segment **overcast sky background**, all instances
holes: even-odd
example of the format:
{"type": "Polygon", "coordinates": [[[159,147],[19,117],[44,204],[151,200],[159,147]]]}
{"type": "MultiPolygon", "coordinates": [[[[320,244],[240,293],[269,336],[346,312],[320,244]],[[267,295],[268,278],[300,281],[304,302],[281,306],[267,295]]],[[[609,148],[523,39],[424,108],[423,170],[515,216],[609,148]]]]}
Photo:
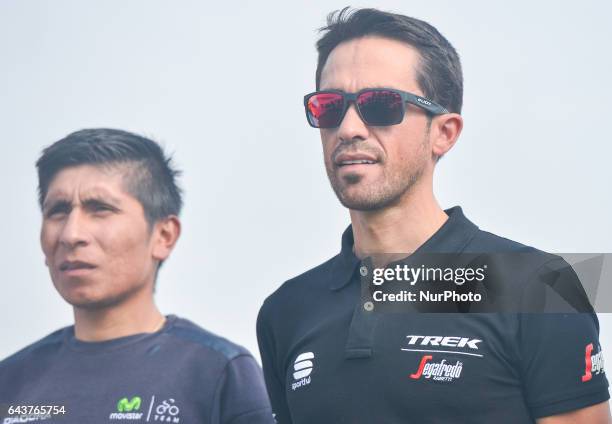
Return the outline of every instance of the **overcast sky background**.
{"type": "MultiPolygon", "coordinates": [[[[185,192],[182,236],[174,253],[161,271],[156,298],[162,312],[179,314],[250,349],[258,357],[254,321],[262,300],[284,281],[318,264],[339,251],[341,233],[349,221],[348,212],[338,204],[325,175],[318,132],[306,125],[301,96],[314,90],[316,28],[322,26],[327,12],[347,5],[338,1],[281,2],[128,1],[0,1],[0,123],[2,144],[0,189],[4,199],[0,214],[3,230],[0,263],[3,274],[0,301],[0,359],[60,327],[72,324],[72,312],[52,287],[38,242],[40,217],[36,201],[35,162],[42,148],[75,130],[90,127],[119,127],[155,138],[173,153],[177,166],[185,172],[181,182],[185,192]]],[[[467,216],[483,229],[553,252],[612,252],[611,138],[609,124],[612,64],[610,54],[612,2],[602,1],[418,2],[404,1],[353,2],[352,6],[371,6],[415,16],[433,24],[453,43],[462,58],[465,81],[464,110],[465,128],[457,145],[438,165],[435,190],[443,207],[462,205],[467,216]]],[[[603,350],[612,347],[612,318],[600,314],[603,350]]]]}

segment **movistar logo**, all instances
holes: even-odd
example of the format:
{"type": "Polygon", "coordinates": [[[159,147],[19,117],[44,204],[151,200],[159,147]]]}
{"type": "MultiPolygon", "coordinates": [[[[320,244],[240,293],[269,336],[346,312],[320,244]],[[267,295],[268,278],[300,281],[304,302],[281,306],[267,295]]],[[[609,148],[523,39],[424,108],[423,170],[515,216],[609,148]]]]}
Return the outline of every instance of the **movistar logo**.
{"type": "Polygon", "coordinates": [[[141,403],[141,397],[135,396],[130,400],[126,397],[119,400],[117,404],[117,412],[130,412],[135,410],[139,410],[141,403]]]}

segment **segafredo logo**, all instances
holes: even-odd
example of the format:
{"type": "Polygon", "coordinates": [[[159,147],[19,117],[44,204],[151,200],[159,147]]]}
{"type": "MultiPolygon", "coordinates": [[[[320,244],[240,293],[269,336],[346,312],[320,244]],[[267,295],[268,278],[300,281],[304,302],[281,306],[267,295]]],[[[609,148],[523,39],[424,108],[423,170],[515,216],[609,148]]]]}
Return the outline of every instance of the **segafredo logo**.
{"type": "Polygon", "coordinates": [[[585,373],[581,378],[582,382],[586,382],[592,379],[593,375],[597,375],[605,372],[604,367],[604,360],[602,351],[599,345],[598,348],[599,352],[593,354],[594,345],[591,343],[585,347],[585,373]]]}
{"type": "Polygon", "coordinates": [[[313,367],[314,352],[306,352],[301,354],[295,359],[294,364],[294,371],[293,376],[295,381],[292,385],[292,390],[296,391],[295,390],[300,387],[310,384],[311,380],[310,374],[311,374],[313,367]]]}
{"type": "Polygon", "coordinates": [[[450,382],[456,379],[460,378],[463,365],[462,361],[450,362],[443,358],[440,362],[428,362],[433,359],[433,355],[426,355],[421,358],[418,368],[414,373],[410,375],[410,378],[417,380],[422,378],[431,379],[435,381],[450,382]]]}

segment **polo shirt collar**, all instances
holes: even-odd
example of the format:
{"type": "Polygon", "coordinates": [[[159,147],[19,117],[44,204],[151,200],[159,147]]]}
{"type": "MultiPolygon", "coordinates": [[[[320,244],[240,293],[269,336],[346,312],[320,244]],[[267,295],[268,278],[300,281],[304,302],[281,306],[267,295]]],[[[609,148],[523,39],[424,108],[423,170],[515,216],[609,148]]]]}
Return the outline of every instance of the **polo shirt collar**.
{"type": "MultiPolygon", "coordinates": [[[[462,252],[478,231],[478,227],[465,217],[460,206],[456,206],[445,211],[449,218],[430,238],[417,249],[415,253],[455,253],[462,252]]],[[[353,251],[354,239],[351,225],[349,225],[342,235],[342,239],[341,252],[334,258],[330,275],[330,290],[339,290],[348,285],[361,261],[355,255],[353,251]]]]}

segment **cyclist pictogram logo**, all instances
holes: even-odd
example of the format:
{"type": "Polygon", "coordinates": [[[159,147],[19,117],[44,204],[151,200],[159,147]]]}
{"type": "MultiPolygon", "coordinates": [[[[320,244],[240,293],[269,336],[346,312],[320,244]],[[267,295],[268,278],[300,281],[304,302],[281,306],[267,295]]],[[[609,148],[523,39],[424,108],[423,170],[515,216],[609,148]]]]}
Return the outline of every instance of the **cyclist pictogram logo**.
{"type": "Polygon", "coordinates": [[[168,398],[170,399],[165,400],[156,406],[155,409],[154,421],[180,423],[180,417],[178,417],[180,410],[176,404],[175,406],[175,400],[172,398],[168,398]]]}

